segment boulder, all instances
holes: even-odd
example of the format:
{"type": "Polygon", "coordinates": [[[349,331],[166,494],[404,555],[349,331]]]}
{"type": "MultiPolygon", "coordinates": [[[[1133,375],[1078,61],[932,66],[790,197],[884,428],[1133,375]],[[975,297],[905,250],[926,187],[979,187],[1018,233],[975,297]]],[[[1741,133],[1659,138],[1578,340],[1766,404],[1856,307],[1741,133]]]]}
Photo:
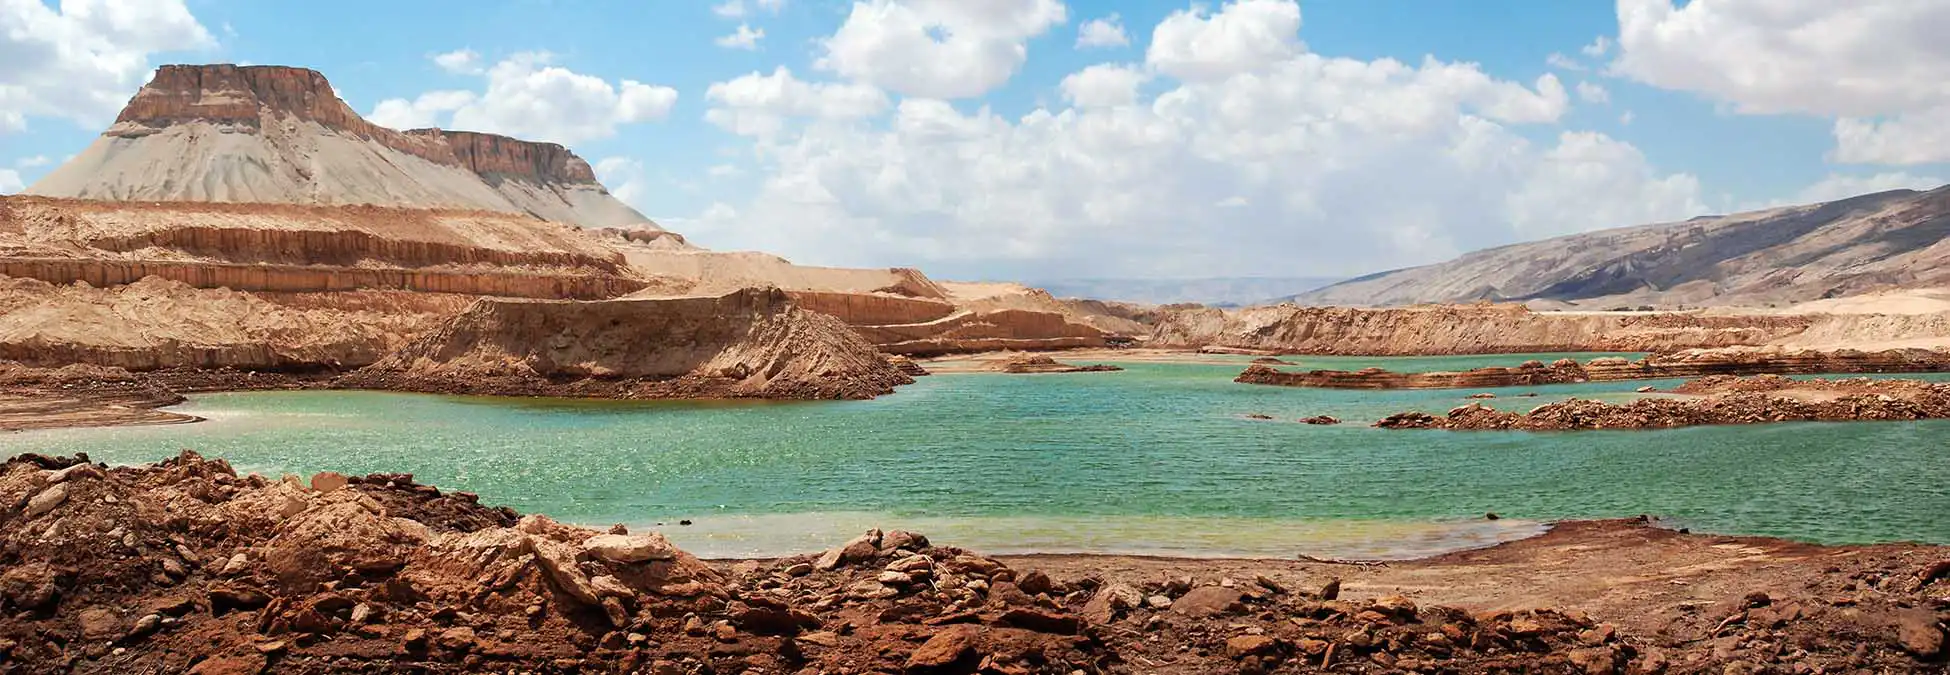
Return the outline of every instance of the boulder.
{"type": "Polygon", "coordinates": [[[615,563],[630,564],[661,560],[671,560],[677,558],[677,549],[659,532],[631,535],[603,534],[590,537],[583,542],[583,548],[591,555],[600,559],[615,563]]]}
{"type": "Polygon", "coordinates": [[[0,573],[0,596],[15,608],[29,610],[38,610],[53,605],[59,596],[58,580],[52,568],[44,563],[35,562],[11,567],[0,573]]]}
{"type": "Polygon", "coordinates": [[[1174,602],[1171,611],[1177,614],[1196,617],[1213,617],[1231,614],[1243,610],[1242,593],[1235,589],[1218,586],[1203,586],[1192,590],[1174,602]]]}
{"type": "Polygon", "coordinates": [[[377,502],[349,491],[341,491],[325,497],[351,496],[315,506],[286,521],[265,546],[264,563],[288,591],[307,592],[321,584],[343,578],[349,572],[359,572],[370,578],[387,574],[404,566],[413,550],[427,541],[431,534],[424,525],[411,520],[391,518],[377,502]]]}
{"type": "Polygon", "coordinates": [[[819,570],[832,570],[848,563],[869,560],[878,555],[883,534],[880,530],[874,528],[838,547],[826,551],[813,565],[819,570]]]}
{"type": "Polygon", "coordinates": [[[42,490],[30,498],[23,513],[25,518],[34,518],[51,511],[59,506],[67,500],[69,493],[69,485],[65,483],[57,483],[42,490]]]}
{"type": "Polygon", "coordinates": [[[346,487],[349,483],[348,477],[336,472],[326,471],[314,475],[310,481],[311,488],[315,491],[323,493],[330,493],[346,487]]]}
{"type": "Polygon", "coordinates": [[[916,671],[945,668],[973,654],[982,631],[981,627],[968,624],[955,624],[946,627],[931,637],[912,653],[906,664],[907,670],[916,671]]]}
{"type": "Polygon", "coordinates": [[[1907,651],[1918,658],[1926,660],[1933,659],[1944,653],[1945,634],[1935,613],[1927,610],[1915,609],[1902,612],[1895,619],[1898,642],[1907,651]]]}
{"type": "Polygon", "coordinates": [[[1144,601],[1144,595],[1136,589],[1121,583],[1114,583],[1101,588],[1082,609],[1083,618],[1093,624],[1108,624],[1114,621],[1121,613],[1140,606],[1144,601]]]}

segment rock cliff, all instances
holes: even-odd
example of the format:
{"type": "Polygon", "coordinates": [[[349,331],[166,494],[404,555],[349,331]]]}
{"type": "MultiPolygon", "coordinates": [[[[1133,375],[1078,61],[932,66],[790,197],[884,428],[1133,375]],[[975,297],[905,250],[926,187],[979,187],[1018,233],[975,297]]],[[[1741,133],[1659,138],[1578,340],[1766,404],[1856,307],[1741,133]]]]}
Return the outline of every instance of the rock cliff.
{"type": "Polygon", "coordinates": [[[836,318],[797,307],[783,290],[754,288],[714,298],[633,299],[594,302],[482,300],[441,327],[424,333],[395,353],[341,382],[346,386],[455,393],[514,395],[596,396],[614,398],[871,398],[913,381],[836,318]]]}
{"type": "Polygon", "coordinates": [[[428,129],[400,132],[370,123],[341,101],[321,73],[299,67],[221,65],[164,65],[131,100],[114,123],[94,144],[28,189],[27,194],[109,200],[255,202],[468,208],[527,214],[549,220],[596,227],[649,224],[649,220],[611,196],[597,181],[589,165],[564,147],[486,134],[428,129]]]}
{"type": "Polygon", "coordinates": [[[1684,349],[1766,344],[1804,332],[1814,320],[1807,316],[1746,315],[1535,312],[1513,305],[1475,305],[1372,309],[1279,305],[1232,310],[1189,308],[1161,311],[1152,336],[1152,345],[1191,348],[1214,346],[1302,354],[1343,355],[1415,355],[1593,351],[1671,352],[1684,349]]]}

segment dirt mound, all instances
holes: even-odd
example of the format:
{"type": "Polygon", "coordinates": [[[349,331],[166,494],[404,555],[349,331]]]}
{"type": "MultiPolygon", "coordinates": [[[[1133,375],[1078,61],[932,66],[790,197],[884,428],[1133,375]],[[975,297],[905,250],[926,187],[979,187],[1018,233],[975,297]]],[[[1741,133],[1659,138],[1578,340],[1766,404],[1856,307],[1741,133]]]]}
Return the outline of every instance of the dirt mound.
{"type": "Polygon", "coordinates": [[[1770,663],[1838,671],[1931,672],[1942,660],[1941,614],[1927,599],[1950,562],[1921,568],[1886,556],[1827,556],[1831,569],[1807,590],[1833,602],[1754,592],[1706,610],[1683,607],[1668,629],[1639,634],[1580,612],[1532,609],[1471,612],[1386,594],[1343,598],[1339,577],[1298,588],[1292,574],[1219,576],[1242,561],[1200,562],[1198,574],[1105,575],[1099,570],[1061,577],[933,542],[916,533],[873,530],[822,554],[728,564],[701,562],[654,533],[588,529],[481,505],[470,493],[447,493],[399,474],[267,479],[188,452],[156,465],[108,468],[79,459],[23,455],[0,465],[0,503],[13,505],[0,520],[0,660],[10,671],[95,673],[586,672],[716,673],[771,672],[1047,673],[1374,672],[1766,672],[1770,663]]]}
{"type": "Polygon", "coordinates": [[[440,328],[425,333],[390,356],[342,380],[344,386],[451,393],[588,396],[620,398],[739,397],[827,399],[871,397],[892,392],[893,387],[913,381],[834,317],[801,309],[778,289],[749,289],[714,298],[638,299],[593,302],[481,300],[440,328]]]}

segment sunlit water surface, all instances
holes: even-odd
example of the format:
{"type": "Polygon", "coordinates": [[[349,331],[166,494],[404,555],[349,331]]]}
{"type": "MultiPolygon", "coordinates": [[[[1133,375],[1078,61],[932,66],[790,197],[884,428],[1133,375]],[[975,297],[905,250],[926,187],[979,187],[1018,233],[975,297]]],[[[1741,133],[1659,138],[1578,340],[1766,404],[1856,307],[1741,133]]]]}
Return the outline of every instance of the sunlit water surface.
{"type": "MultiPolygon", "coordinates": [[[[1223,364],[1132,362],[1125,372],[1019,376],[983,374],[935,375],[878,400],[853,402],[613,402],[471,398],[364,392],[266,392],[202,395],[175,409],[211,420],[194,425],[0,434],[0,452],[88,453],[97,460],[126,463],[158,460],[188,447],[264,474],[411,472],[422,482],[479,493],[485,501],[578,523],[656,525],[687,549],[715,557],[813,551],[871,526],[916,528],[940,541],[993,552],[1089,552],[1366,558],[1414,557],[1533,535],[1553,520],[1655,514],[1703,531],[1781,536],[1823,542],[1950,541],[1950,423],[1809,423],[1655,431],[1558,433],[1385,431],[1366,426],[1386,414],[1414,409],[1439,413],[1464,402],[1465,391],[1339,391],[1243,385],[1230,382],[1248,359],[1223,364]],[[1292,422],[1318,413],[1341,417],[1346,425],[1321,428],[1292,422]],[[1273,422],[1246,419],[1249,412],[1276,416],[1273,422]]],[[[1430,358],[1304,358],[1304,367],[1451,370],[1561,355],[1430,358]]],[[[1499,390],[1496,405],[1521,409],[1573,395],[1623,401],[1644,381],[1499,390]]]]}

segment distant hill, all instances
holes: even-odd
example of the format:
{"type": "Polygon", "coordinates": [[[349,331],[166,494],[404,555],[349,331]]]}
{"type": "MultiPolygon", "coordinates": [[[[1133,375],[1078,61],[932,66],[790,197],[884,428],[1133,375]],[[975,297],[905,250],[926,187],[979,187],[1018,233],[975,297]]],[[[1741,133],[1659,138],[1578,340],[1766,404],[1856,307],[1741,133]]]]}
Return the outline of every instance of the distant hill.
{"type": "Polygon", "coordinates": [[[1072,297],[1148,304],[1197,303],[1212,305],[1245,305],[1315,289],[1339,281],[1340,277],[1233,277],[1227,278],[1173,279],[1061,279],[1029,283],[1046,289],[1055,297],[1072,297]]]}
{"type": "Polygon", "coordinates": [[[1439,264],[1372,274],[1282,299],[1308,305],[1393,306],[1433,302],[1512,301],[1541,306],[1573,306],[1584,309],[1792,303],[1892,288],[1932,287],[1950,284],[1950,242],[1950,185],[1926,192],[1895,190],[1824,203],[1599,231],[1483,250],[1439,264]]]}

